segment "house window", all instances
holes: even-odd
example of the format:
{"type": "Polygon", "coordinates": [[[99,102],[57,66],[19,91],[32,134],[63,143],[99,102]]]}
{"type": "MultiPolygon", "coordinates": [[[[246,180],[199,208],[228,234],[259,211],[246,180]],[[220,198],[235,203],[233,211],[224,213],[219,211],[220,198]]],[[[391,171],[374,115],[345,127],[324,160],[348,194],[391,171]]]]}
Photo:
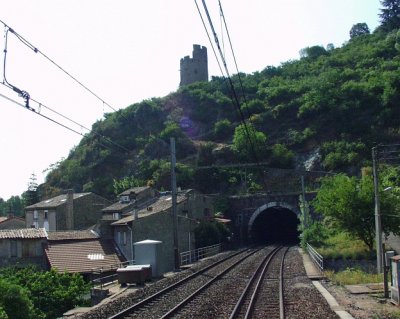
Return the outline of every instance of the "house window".
{"type": "Polygon", "coordinates": [[[129,203],[130,201],[130,197],[128,195],[124,195],[120,197],[120,203],[129,203]]]}
{"type": "Polygon", "coordinates": [[[33,215],[33,219],[36,220],[38,219],[38,211],[36,210],[34,210],[33,215]]]}
{"type": "Polygon", "coordinates": [[[17,241],[15,240],[11,240],[10,243],[10,256],[13,257],[17,257],[17,241]]]}
{"type": "Polygon", "coordinates": [[[115,220],[119,220],[120,218],[120,213],[113,213],[113,219],[115,220]]]}
{"type": "Polygon", "coordinates": [[[44,219],[47,220],[48,218],[48,212],[46,209],[44,212],[44,219]]]}

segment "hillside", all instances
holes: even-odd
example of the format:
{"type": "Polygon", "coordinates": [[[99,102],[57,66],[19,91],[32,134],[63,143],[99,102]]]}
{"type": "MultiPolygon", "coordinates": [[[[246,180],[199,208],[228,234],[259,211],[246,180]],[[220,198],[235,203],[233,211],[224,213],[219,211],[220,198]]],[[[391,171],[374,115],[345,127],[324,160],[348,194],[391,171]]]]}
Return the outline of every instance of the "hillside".
{"type": "MultiPolygon", "coordinates": [[[[160,189],[170,189],[169,172],[169,137],[176,137],[178,168],[178,185],[182,187],[193,187],[207,193],[234,193],[239,191],[242,184],[242,172],[237,169],[195,169],[199,166],[235,163],[266,162],[272,167],[304,169],[304,161],[309,160],[307,168],[312,169],[358,173],[362,166],[370,164],[371,147],[380,143],[399,142],[400,53],[396,48],[396,32],[377,31],[373,34],[364,34],[354,37],[340,48],[309,47],[302,50],[302,58],[284,63],[278,67],[268,66],[263,70],[252,74],[235,75],[232,79],[240,102],[240,113],[232,97],[232,93],[226,81],[220,77],[214,77],[208,82],[200,82],[184,87],[162,98],[154,98],[131,105],[117,112],[107,114],[104,119],[95,123],[90,134],[83,138],[78,146],[72,150],[67,158],[54,166],[40,190],[42,197],[50,196],[71,187],[76,191],[92,191],[112,199],[114,193],[130,185],[150,184],[160,189]],[[242,116],[246,119],[246,129],[241,124],[242,116]]],[[[250,172],[246,178],[251,190],[261,189],[262,177],[258,172],[250,172]]]]}

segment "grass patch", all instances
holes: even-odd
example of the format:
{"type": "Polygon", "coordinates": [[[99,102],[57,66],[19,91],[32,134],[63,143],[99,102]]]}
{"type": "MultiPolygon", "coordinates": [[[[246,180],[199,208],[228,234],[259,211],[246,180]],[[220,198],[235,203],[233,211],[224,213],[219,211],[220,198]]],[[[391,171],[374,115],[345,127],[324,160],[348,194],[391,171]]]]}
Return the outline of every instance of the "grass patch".
{"type": "Polygon", "coordinates": [[[368,249],[368,248],[362,241],[355,239],[347,233],[341,232],[336,234],[333,234],[326,239],[324,241],[317,249],[319,253],[327,259],[350,259],[355,260],[366,259],[370,259],[374,257],[368,249]]]}
{"type": "Polygon", "coordinates": [[[377,314],[372,317],[372,319],[400,319],[400,310],[393,310],[395,311],[387,312],[386,311],[381,314],[377,314]]]}
{"type": "Polygon", "coordinates": [[[360,269],[353,268],[349,268],[343,271],[336,272],[329,270],[324,271],[324,274],[334,283],[340,285],[365,284],[370,283],[379,283],[383,282],[383,274],[372,274],[364,272],[360,269]]]}

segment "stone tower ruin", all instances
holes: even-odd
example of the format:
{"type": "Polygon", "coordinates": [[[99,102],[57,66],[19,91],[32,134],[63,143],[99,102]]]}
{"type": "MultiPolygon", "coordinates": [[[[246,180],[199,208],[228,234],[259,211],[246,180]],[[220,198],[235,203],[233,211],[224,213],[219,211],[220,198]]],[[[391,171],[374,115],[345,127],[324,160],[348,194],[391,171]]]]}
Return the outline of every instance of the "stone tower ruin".
{"type": "Polygon", "coordinates": [[[180,60],[180,86],[182,86],[201,81],[208,81],[208,69],[207,48],[204,46],[202,46],[195,44],[193,46],[192,59],[190,56],[186,56],[180,60]]]}

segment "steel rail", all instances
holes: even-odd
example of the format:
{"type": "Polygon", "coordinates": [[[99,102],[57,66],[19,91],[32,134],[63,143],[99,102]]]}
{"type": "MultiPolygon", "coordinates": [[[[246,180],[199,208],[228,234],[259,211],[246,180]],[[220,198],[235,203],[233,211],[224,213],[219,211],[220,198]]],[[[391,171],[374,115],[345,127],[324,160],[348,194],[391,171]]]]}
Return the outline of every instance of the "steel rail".
{"type": "MultiPolygon", "coordinates": [[[[109,319],[119,319],[124,318],[133,312],[143,307],[149,303],[155,300],[168,292],[174,289],[188,281],[211,269],[228,260],[242,253],[250,251],[252,249],[243,249],[236,253],[230,255],[194,273],[171,285],[136,303],[130,306],[114,315],[109,317],[109,319]]],[[[250,252],[246,257],[246,258],[260,250],[261,249],[257,249],[250,252]]]]}
{"type": "Polygon", "coordinates": [[[246,259],[261,249],[259,249],[243,257],[239,260],[230,266],[226,268],[221,272],[217,275],[211,279],[205,284],[198,289],[190,295],[184,300],[178,304],[173,308],[161,317],[159,318],[163,319],[170,318],[183,308],[186,304],[192,300],[197,296],[205,289],[209,286],[214,283],[224,275],[246,259]]]}
{"type": "Polygon", "coordinates": [[[276,248],[266,255],[257,268],[248,282],[237,302],[230,316],[230,319],[232,319],[237,318],[243,305],[245,301],[245,299],[248,294],[250,290],[251,285],[254,283],[257,278],[259,273],[265,264],[266,263],[268,265],[273,256],[282,248],[280,247],[276,247],[276,248]]]}
{"type": "Polygon", "coordinates": [[[282,258],[280,270],[280,287],[279,292],[280,296],[279,301],[280,299],[280,319],[284,319],[285,318],[284,299],[284,284],[283,286],[284,280],[283,273],[284,269],[284,265],[285,257],[290,247],[287,247],[282,258]]]}
{"type": "Polygon", "coordinates": [[[275,250],[264,263],[264,267],[263,267],[260,275],[259,275],[257,283],[253,291],[253,293],[250,299],[249,305],[248,305],[246,313],[244,317],[246,319],[251,318],[254,307],[256,303],[256,299],[258,295],[260,288],[262,282],[269,266],[273,258],[283,247],[279,247],[279,249],[275,250]]]}

